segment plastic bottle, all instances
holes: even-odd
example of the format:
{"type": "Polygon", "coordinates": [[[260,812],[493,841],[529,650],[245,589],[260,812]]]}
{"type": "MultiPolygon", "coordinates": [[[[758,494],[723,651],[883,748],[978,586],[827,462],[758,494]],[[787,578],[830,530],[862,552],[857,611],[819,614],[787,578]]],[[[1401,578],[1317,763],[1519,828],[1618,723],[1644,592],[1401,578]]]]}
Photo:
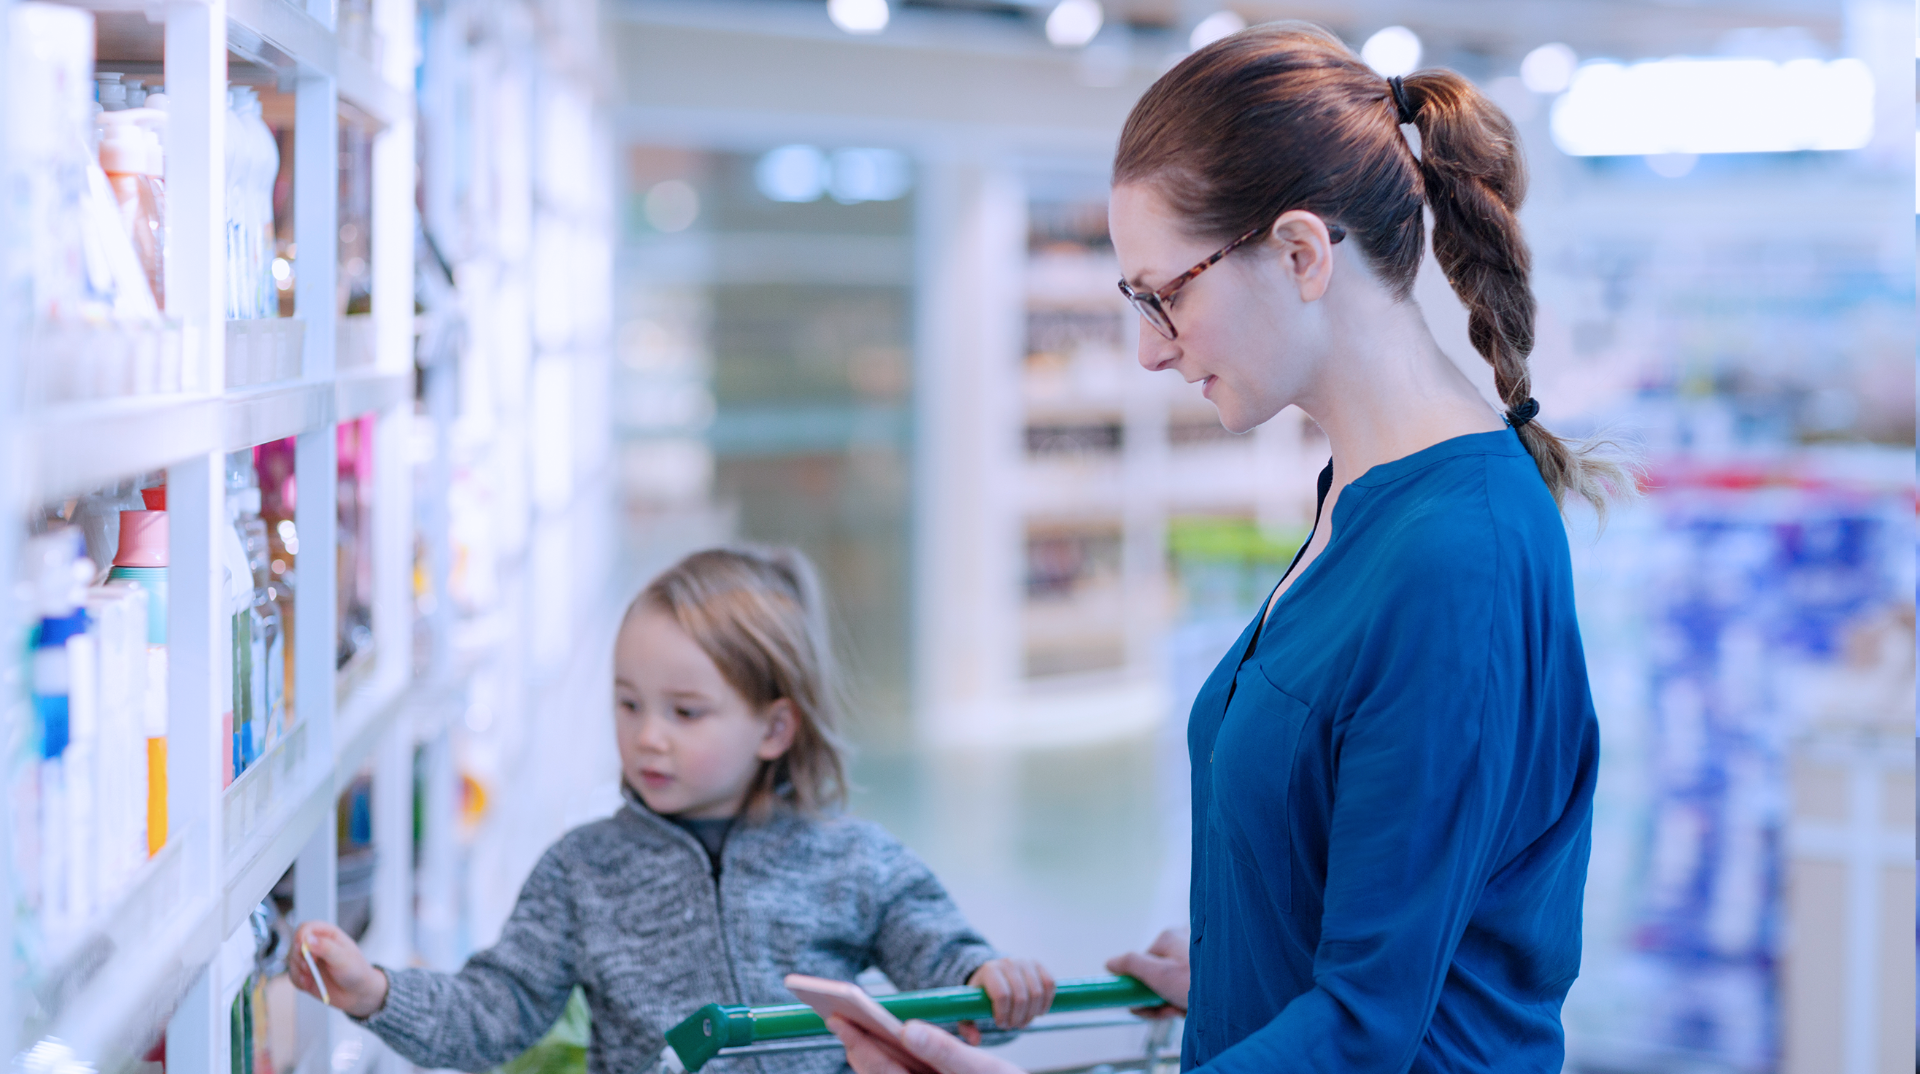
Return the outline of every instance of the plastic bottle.
{"type": "Polygon", "coordinates": [[[23,879],[30,904],[37,895],[44,932],[56,939],[70,934],[81,920],[80,904],[85,888],[78,885],[87,855],[75,851],[75,796],[69,780],[69,756],[73,738],[74,655],[90,668],[91,642],[85,635],[89,620],[82,606],[84,585],[92,576],[91,562],[85,556],[83,536],[70,527],[39,536],[28,544],[37,621],[32,642],[30,685],[36,728],[35,767],[37,823],[32,825],[40,853],[29,858],[38,872],[23,879]]]}
{"type": "Polygon", "coordinates": [[[277,316],[278,294],[271,270],[277,239],[273,211],[273,194],[280,167],[278,144],[263,117],[263,108],[256,91],[249,87],[240,87],[244,90],[241,112],[252,146],[252,172],[250,182],[252,225],[255,231],[252,247],[254,261],[250,269],[251,294],[256,318],[277,316]]]}
{"type": "Polygon", "coordinates": [[[28,292],[30,314],[37,319],[55,320],[104,311],[90,287],[81,219],[88,188],[85,169],[89,151],[86,140],[95,103],[92,80],[94,19],[87,11],[50,4],[20,3],[0,8],[9,28],[4,57],[0,57],[0,75],[10,107],[5,152],[17,188],[19,229],[12,249],[0,250],[0,286],[28,292]]]}
{"type": "Polygon", "coordinates": [[[245,135],[244,123],[237,109],[241,86],[233,86],[228,89],[225,119],[225,215],[227,279],[226,311],[228,319],[244,319],[253,316],[251,306],[244,297],[248,292],[245,284],[250,257],[247,250],[249,205],[246,193],[249,187],[251,162],[250,141],[245,135]]]}
{"type": "Polygon", "coordinates": [[[165,204],[162,181],[163,163],[161,141],[142,120],[153,113],[141,108],[105,112],[98,118],[102,134],[98,157],[120,211],[120,216],[157,307],[164,309],[165,204]]]}
{"type": "Polygon", "coordinates": [[[168,526],[164,487],[141,490],[148,510],[122,512],[119,545],[109,577],[110,582],[137,585],[148,593],[147,608],[144,690],[141,720],[145,741],[146,775],[145,831],[148,855],[157,853],[169,836],[167,761],[168,709],[167,705],[168,526]]]}
{"type": "Polygon", "coordinates": [[[124,75],[118,72],[95,72],[94,79],[96,86],[96,99],[102,111],[111,112],[121,110],[128,107],[126,86],[122,82],[124,75]]]}

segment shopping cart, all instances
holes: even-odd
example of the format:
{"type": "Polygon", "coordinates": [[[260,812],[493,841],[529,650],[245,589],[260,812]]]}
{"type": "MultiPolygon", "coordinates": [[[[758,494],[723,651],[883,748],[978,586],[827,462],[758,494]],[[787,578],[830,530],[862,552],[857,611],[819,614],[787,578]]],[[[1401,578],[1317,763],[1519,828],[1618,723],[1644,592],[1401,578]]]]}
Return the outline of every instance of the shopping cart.
{"type": "MultiPolygon", "coordinates": [[[[805,1004],[754,1007],[708,1004],[668,1031],[662,1070],[696,1072],[713,1058],[838,1049],[842,1045],[828,1033],[822,1018],[805,1004]]],[[[1059,981],[1050,1012],[1019,1032],[1028,1033],[1141,1025],[1141,1020],[1125,1009],[1161,1006],[1165,1002],[1145,985],[1132,977],[1102,976],[1059,981]]],[[[991,1004],[982,988],[958,987],[875,996],[877,1002],[902,1020],[917,1019],[936,1024],[951,1024],[969,1020],[991,1026],[991,1004]]],[[[1160,1018],[1150,1022],[1143,1054],[1052,1070],[1044,1074],[1118,1074],[1125,1071],[1159,1074],[1178,1065],[1178,1054],[1167,1055],[1179,1018],[1160,1018]]],[[[981,1043],[988,1047],[1011,1040],[1018,1034],[986,1028],[981,1043]]]]}

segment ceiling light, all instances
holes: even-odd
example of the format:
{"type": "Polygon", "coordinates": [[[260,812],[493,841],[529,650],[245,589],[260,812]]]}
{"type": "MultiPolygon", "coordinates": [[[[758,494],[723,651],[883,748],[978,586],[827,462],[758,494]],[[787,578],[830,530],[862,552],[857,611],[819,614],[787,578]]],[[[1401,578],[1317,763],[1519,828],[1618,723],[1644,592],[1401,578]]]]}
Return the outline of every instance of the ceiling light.
{"type": "Polygon", "coordinates": [[[1077,48],[1085,46],[1097,35],[1104,21],[1104,12],[1098,0],[1060,0],[1049,15],[1045,24],[1046,36],[1053,45],[1063,48],[1077,48]]]}
{"type": "Polygon", "coordinates": [[[828,162],[820,150],[810,145],[788,145],[771,150],[762,156],[755,168],[756,186],[763,195],[775,202],[799,203],[817,200],[825,191],[828,180],[828,162]]]}
{"type": "Polygon", "coordinates": [[[890,10],[887,0],[828,0],[827,8],[830,20],[840,29],[851,34],[874,34],[884,29],[890,20],[890,10]]]}
{"type": "Polygon", "coordinates": [[[1233,11],[1223,10],[1210,15],[1199,22],[1192,30],[1189,40],[1190,49],[1198,50],[1214,42],[1246,28],[1247,22],[1243,17],[1233,11]]]}
{"type": "Polygon", "coordinates": [[[1872,135],[1874,82],[1870,70],[1860,59],[1774,61],[1751,59],[1672,59],[1633,64],[1589,63],[1575,71],[1568,89],[1554,104],[1551,122],[1553,140],[1566,153],[1583,156],[1783,152],[1857,149],[1867,145],[1872,135]]]}
{"type": "Polygon", "coordinates": [[[1535,93],[1552,94],[1565,90],[1569,84],[1577,64],[1577,56],[1569,46],[1559,43],[1548,43],[1535,48],[1524,57],[1520,66],[1520,78],[1527,88],[1535,93]]]}
{"type": "Polygon", "coordinates": [[[1386,77],[1403,76],[1410,73],[1418,67],[1422,51],[1421,41],[1413,31],[1403,26],[1386,27],[1372,35],[1362,47],[1360,58],[1377,72],[1386,77]]]}
{"type": "Polygon", "coordinates": [[[907,157],[896,150],[852,148],[835,151],[832,155],[827,190],[836,201],[846,204],[873,201],[891,201],[902,197],[910,187],[910,175],[907,157]]]}

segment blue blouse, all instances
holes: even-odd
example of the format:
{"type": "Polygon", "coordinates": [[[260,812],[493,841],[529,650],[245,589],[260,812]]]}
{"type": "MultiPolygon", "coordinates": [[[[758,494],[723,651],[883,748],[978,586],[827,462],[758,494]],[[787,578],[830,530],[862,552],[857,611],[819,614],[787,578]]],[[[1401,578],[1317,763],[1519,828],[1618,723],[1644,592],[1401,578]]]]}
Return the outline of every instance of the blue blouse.
{"type": "Polygon", "coordinates": [[[1599,735],[1576,621],[1567,536],[1554,502],[1515,432],[1509,429],[1454,438],[1369,470],[1339,494],[1329,543],[1279,600],[1264,628],[1258,615],[1197,695],[1188,732],[1193,777],[1192,975],[1182,1068],[1226,1072],[1560,1071],[1562,1064],[1561,1002],[1577,973],[1599,735]]]}

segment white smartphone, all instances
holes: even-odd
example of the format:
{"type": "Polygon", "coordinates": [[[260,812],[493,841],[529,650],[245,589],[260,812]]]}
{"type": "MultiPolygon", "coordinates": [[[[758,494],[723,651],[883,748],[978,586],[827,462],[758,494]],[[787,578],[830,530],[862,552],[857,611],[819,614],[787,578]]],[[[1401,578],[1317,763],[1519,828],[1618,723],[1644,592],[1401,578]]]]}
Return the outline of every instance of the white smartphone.
{"type": "Polygon", "coordinates": [[[939,1074],[936,1070],[909,1051],[901,1040],[904,1024],[854,983],[790,973],[782,980],[786,988],[823,1017],[837,1016],[867,1032],[885,1052],[911,1074],[939,1074]]]}

